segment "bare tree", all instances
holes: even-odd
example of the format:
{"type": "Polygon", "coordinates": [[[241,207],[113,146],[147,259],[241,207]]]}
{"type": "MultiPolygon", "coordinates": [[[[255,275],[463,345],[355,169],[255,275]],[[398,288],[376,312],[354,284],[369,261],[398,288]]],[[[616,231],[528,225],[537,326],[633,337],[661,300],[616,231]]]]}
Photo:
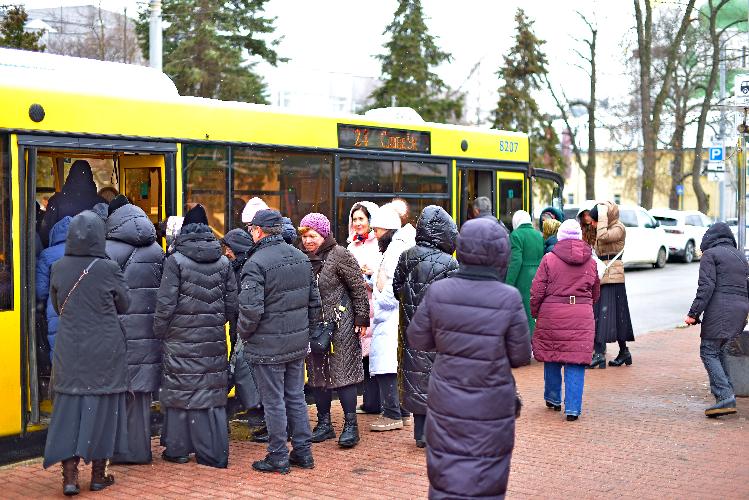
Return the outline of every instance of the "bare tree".
{"type": "Polygon", "coordinates": [[[640,80],[639,84],[640,102],[640,114],[643,143],[643,166],[641,196],[641,204],[646,208],[652,208],[654,191],[656,179],[656,165],[657,161],[656,152],[658,148],[658,135],[661,124],[661,115],[668,94],[671,90],[671,81],[682,41],[690,22],[690,17],[696,0],[689,0],[680,23],[679,28],[665,54],[665,67],[664,76],[661,86],[653,98],[652,92],[656,90],[654,86],[652,69],[653,51],[653,17],[652,0],[634,0],[636,23],[640,80]],[[641,3],[644,3],[644,18],[643,9],[641,3]]]}
{"type": "Polygon", "coordinates": [[[736,25],[738,21],[718,30],[717,25],[719,12],[730,0],[708,0],[707,6],[709,11],[705,14],[701,13],[707,17],[711,56],[709,63],[709,73],[704,98],[701,104],[699,117],[697,123],[697,131],[694,157],[692,167],[692,185],[698,201],[699,210],[704,213],[709,210],[709,199],[702,186],[700,179],[702,164],[702,146],[708,115],[712,102],[712,98],[717,84],[719,68],[721,61],[721,40],[726,30],[736,25]]]}
{"type": "Polygon", "coordinates": [[[588,75],[590,84],[589,99],[585,101],[576,100],[570,101],[562,89],[562,100],[560,100],[547,77],[546,81],[547,86],[554,100],[571,139],[572,147],[576,162],[585,175],[586,179],[586,199],[595,199],[596,157],[596,140],[595,136],[596,126],[596,87],[597,83],[596,62],[596,54],[597,30],[582,13],[576,12],[589,29],[590,36],[582,40],[587,49],[584,54],[576,49],[572,49],[585,64],[576,65],[588,75]],[[588,141],[586,163],[582,162],[582,155],[577,139],[578,128],[572,126],[568,110],[575,106],[581,106],[585,108],[588,118],[588,141]]]}

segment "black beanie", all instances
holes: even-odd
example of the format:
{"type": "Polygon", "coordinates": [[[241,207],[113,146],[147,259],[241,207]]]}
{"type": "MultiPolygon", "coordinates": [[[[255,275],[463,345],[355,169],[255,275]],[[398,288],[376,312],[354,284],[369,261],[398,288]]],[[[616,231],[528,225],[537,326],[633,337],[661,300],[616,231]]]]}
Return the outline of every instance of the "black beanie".
{"type": "Polygon", "coordinates": [[[129,199],[124,195],[120,194],[113,198],[109,204],[108,209],[108,215],[110,215],[119,208],[126,205],[130,204],[129,199]]]}
{"type": "Polygon", "coordinates": [[[187,213],[184,219],[183,223],[183,227],[189,224],[203,224],[208,225],[208,221],[206,213],[204,208],[201,204],[197,204],[191,209],[187,213]]]}
{"type": "Polygon", "coordinates": [[[596,205],[590,210],[589,214],[592,219],[593,220],[598,221],[599,214],[598,211],[598,205],[596,205]]]}

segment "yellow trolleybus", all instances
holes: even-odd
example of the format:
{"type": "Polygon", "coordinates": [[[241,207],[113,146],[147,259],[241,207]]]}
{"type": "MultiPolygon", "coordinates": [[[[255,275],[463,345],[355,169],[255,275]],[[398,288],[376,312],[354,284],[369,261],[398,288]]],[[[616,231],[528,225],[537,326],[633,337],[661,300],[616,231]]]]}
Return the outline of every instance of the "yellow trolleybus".
{"type": "Polygon", "coordinates": [[[0,367],[0,445],[42,437],[49,411],[48,378],[38,370],[35,323],[35,254],[37,203],[43,208],[49,196],[60,190],[72,163],[81,158],[90,162],[98,188],[112,187],[145,210],[155,224],[199,202],[205,206],[212,227],[219,235],[241,225],[241,213],[246,201],[257,195],[297,223],[305,214],[314,211],[329,215],[339,242],[346,242],[349,207],[363,199],[381,204],[397,196],[409,201],[413,220],[429,204],[441,205],[460,223],[468,217],[472,200],[481,195],[491,198],[495,215],[511,228],[511,215],[521,208],[533,213],[550,204],[561,208],[562,179],[559,175],[529,166],[529,142],[526,134],[398,119],[371,115],[326,116],[296,113],[275,107],[178,96],[171,82],[162,74],[151,69],[0,49],[0,367]]]}

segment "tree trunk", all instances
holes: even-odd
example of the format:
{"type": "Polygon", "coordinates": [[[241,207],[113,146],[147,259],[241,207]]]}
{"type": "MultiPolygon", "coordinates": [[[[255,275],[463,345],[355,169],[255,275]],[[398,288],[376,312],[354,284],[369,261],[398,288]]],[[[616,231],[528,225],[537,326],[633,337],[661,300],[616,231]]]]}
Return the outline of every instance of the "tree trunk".
{"type": "Polygon", "coordinates": [[[692,184],[698,203],[698,210],[704,213],[708,213],[709,207],[708,198],[701,184],[702,154],[702,147],[706,125],[707,117],[716,85],[717,83],[721,52],[720,48],[720,35],[716,29],[718,11],[727,3],[726,0],[722,0],[715,8],[711,0],[708,5],[710,6],[710,35],[712,50],[710,73],[708,83],[705,90],[705,95],[701,107],[698,123],[694,157],[692,168],[692,184]]]}
{"type": "Polygon", "coordinates": [[[595,189],[596,167],[596,141],[595,137],[596,125],[595,121],[596,103],[596,86],[597,82],[596,65],[596,50],[597,30],[591,29],[590,56],[591,73],[590,74],[590,97],[588,105],[588,147],[587,166],[585,171],[586,177],[586,196],[588,200],[596,200],[595,189]]]}

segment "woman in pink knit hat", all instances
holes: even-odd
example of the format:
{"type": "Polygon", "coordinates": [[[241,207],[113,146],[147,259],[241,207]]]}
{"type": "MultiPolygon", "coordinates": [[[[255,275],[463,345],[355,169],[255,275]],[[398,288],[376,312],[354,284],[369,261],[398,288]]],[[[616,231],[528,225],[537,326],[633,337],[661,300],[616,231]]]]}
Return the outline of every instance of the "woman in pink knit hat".
{"type": "Polygon", "coordinates": [[[544,362],[544,398],[548,408],[558,411],[562,410],[562,370],[564,370],[564,410],[568,421],[577,420],[581,412],[585,370],[589,360],[595,334],[595,323],[592,306],[600,297],[600,284],[596,264],[592,257],[592,248],[582,240],[582,231],[577,221],[570,219],[562,223],[557,232],[558,241],[551,252],[543,257],[531,287],[530,307],[532,316],[537,319],[535,330],[532,340],[533,354],[537,361],[544,362]]]}
{"type": "Polygon", "coordinates": [[[313,430],[312,442],[320,442],[337,437],[331,419],[332,390],[337,391],[344,413],[344,424],[338,443],[343,448],[352,448],[360,441],[356,414],[357,386],[364,378],[360,340],[370,323],[369,304],[366,287],[359,264],[349,251],[338,245],[331,233],[330,222],[324,214],[310,213],[301,220],[299,231],[301,235],[302,249],[309,258],[318,281],[324,320],[335,321],[337,325],[333,334],[331,351],[324,354],[310,353],[306,360],[309,379],[308,383],[312,388],[318,415],[317,424],[313,430]]]}

